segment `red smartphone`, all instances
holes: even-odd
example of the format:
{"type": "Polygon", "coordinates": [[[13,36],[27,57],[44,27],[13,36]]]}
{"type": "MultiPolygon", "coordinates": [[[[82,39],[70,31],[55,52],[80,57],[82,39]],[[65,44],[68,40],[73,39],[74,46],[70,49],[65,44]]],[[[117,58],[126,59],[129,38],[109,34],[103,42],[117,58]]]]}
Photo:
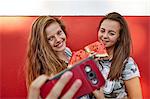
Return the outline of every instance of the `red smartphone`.
{"type": "Polygon", "coordinates": [[[82,96],[90,93],[97,89],[98,89],[105,84],[105,80],[102,75],[98,68],[97,64],[96,63],[92,57],[89,57],[73,65],[72,67],[65,70],[61,72],[55,76],[51,79],[48,80],[41,88],[41,97],[45,99],[48,94],[52,88],[59,79],[64,72],[69,71],[73,72],[73,76],[66,86],[65,87],[62,92],[60,96],[60,97],[64,95],[71,86],[76,79],[81,79],[82,81],[82,85],[75,95],[74,96],[73,98],[78,98],[82,96]]]}

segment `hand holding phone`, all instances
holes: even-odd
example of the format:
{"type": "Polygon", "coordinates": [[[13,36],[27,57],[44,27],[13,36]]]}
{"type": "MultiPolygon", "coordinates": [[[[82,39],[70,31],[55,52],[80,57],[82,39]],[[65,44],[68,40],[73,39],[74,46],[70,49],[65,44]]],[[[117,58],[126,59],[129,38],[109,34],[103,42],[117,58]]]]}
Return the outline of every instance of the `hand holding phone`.
{"type": "Polygon", "coordinates": [[[70,71],[73,72],[73,76],[66,86],[64,88],[61,93],[60,97],[62,97],[68,90],[74,82],[76,79],[80,79],[82,81],[82,85],[78,90],[74,96],[73,98],[77,98],[90,93],[97,89],[98,89],[105,84],[105,81],[102,75],[97,66],[96,62],[90,57],[87,58],[73,65],[72,67],[65,70],[56,75],[54,78],[48,80],[41,88],[41,96],[42,98],[46,98],[47,94],[51,91],[52,88],[60,78],[62,74],[66,72],[66,71],[70,71]]]}
{"type": "MultiPolygon", "coordinates": [[[[50,91],[46,97],[46,99],[58,99],[63,89],[71,79],[71,78],[73,75],[73,73],[69,71],[65,72],[53,87],[51,91],[50,91]],[[57,92],[57,96],[56,94],[57,92]]],[[[37,99],[41,96],[40,95],[39,91],[41,87],[49,78],[47,75],[40,75],[39,77],[34,80],[31,84],[29,88],[28,95],[28,99],[37,99]]],[[[72,85],[70,89],[69,87],[69,90],[65,93],[63,97],[60,98],[62,99],[71,99],[81,86],[82,84],[81,80],[79,80],[77,79],[72,85]]]]}

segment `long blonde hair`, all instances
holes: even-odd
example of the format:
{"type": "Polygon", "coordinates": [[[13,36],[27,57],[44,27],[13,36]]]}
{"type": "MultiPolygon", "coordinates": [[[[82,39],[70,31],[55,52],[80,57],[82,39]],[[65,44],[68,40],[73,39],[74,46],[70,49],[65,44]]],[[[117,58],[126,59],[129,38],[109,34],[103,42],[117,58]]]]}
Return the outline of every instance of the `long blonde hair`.
{"type": "Polygon", "coordinates": [[[29,39],[29,43],[27,56],[28,60],[27,71],[27,86],[29,86],[33,80],[37,78],[39,75],[44,74],[48,75],[55,74],[65,69],[68,66],[65,63],[65,62],[58,58],[58,57],[52,49],[48,42],[47,37],[45,30],[47,26],[51,25],[51,23],[57,22],[60,26],[61,28],[64,32],[66,35],[65,27],[63,23],[57,18],[49,16],[39,16],[35,21],[32,26],[31,33],[29,39]]]}

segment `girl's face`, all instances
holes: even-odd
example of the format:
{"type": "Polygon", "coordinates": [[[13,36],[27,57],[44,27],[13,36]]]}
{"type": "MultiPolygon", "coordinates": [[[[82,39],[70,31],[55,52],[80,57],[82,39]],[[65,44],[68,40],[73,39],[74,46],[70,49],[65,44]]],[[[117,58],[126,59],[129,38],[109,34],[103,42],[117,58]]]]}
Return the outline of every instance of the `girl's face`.
{"type": "Polygon", "coordinates": [[[120,26],[119,22],[113,20],[107,19],[105,19],[102,23],[99,29],[98,34],[98,39],[103,41],[104,44],[107,49],[110,48],[114,48],[114,47],[116,43],[118,39],[119,41],[119,37],[120,33],[119,35],[120,30],[120,26]]]}
{"type": "Polygon", "coordinates": [[[47,27],[45,31],[46,31],[47,37],[48,40],[50,45],[54,51],[59,52],[64,51],[66,47],[66,36],[64,32],[61,28],[57,22],[53,22],[55,23],[52,23],[47,27]]]}

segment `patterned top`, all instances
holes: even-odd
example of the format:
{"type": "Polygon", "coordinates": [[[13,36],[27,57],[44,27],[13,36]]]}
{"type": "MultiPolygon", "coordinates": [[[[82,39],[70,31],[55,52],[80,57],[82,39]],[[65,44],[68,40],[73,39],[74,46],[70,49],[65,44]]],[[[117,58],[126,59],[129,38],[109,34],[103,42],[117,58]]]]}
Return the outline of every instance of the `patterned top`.
{"type": "MultiPolygon", "coordinates": [[[[125,87],[124,80],[128,80],[133,78],[136,77],[140,77],[140,75],[139,70],[137,65],[134,61],[132,57],[129,57],[128,60],[124,60],[126,61],[126,64],[123,70],[122,75],[119,79],[120,80],[111,81],[108,79],[107,78],[108,75],[110,70],[111,62],[112,61],[107,60],[103,60],[97,61],[98,67],[101,72],[106,80],[106,83],[103,89],[105,96],[105,98],[113,98],[117,99],[122,98],[126,96],[127,96],[127,91],[126,93],[125,87]]],[[[72,53],[70,49],[68,48],[66,48],[65,52],[68,58],[70,59],[72,55],[72,53]]],[[[90,95],[86,95],[79,98],[80,99],[93,99],[95,98],[90,96],[90,95]]]]}
{"type": "Polygon", "coordinates": [[[100,65],[99,64],[99,69],[102,73],[105,79],[106,79],[106,83],[103,89],[104,93],[106,98],[115,98],[117,99],[122,98],[126,96],[127,96],[127,91],[126,93],[125,87],[124,80],[128,80],[132,78],[137,77],[137,76],[140,77],[139,69],[138,69],[137,65],[134,61],[133,58],[129,57],[127,61],[126,59],[127,62],[123,70],[122,75],[119,79],[120,80],[109,81],[111,80],[107,79],[108,74],[109,74],[111,63],[111,61],[107,60],[98,61],[98,62],[100,65]]]}

